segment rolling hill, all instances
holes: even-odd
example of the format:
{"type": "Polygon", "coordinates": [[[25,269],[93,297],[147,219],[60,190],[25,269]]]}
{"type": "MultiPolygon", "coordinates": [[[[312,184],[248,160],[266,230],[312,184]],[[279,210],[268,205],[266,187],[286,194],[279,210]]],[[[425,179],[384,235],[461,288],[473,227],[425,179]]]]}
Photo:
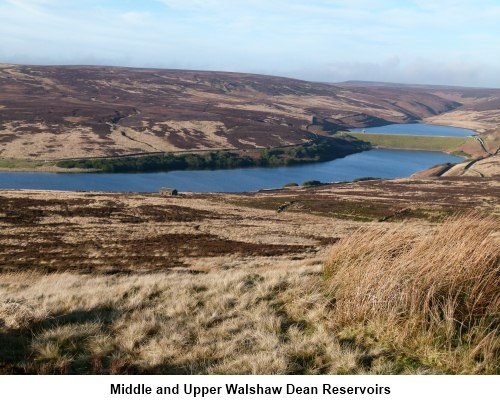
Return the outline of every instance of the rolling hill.
{"type": "Polygon", "coordinates": [[[0,68],[0,159],[45,160],[84,157],[103,157],[171,151],[236,149],[240,150],[301,144],[315,137],[353,126],[369,126],[420,121],[468,126],[481,129],[494,128],[499,122],[500,89],[481,89],[358,83],[324,84],[279,77],[237,73],[89,66],[31,66],[2,64],[0,68]]]}

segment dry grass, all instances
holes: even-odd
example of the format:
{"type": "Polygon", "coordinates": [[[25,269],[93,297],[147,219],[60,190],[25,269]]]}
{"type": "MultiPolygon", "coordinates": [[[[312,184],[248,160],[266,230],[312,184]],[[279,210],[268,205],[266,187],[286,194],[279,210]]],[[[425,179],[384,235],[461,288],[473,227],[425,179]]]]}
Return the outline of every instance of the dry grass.
{"type": "Polygon", "coordinates": [[[0,330],[1,370],[8,373],[204,373],[330,373],[363,372],[356,360],[366,355],[362,349],[344,348],[324,327],[327,302],[315,287],[322,279],[320,265],[316,264],[306,268],[290,270],[278,269],[260,274],[239,271],[198,274],[165,274],[126,276],[87,276],[67,274],[37,275],[1,275],[2,296],[12,302],[16,299],[33,307],[48,311],[45,319],[34,320],[26,326],[10,324],[0,330]]]}
{"type": "Polygon", "coordinates": [[[500,305],[500,248],[497,217],[481,218],[477,216],[468,216],[447,221],[433,232],[423,235],[405,224],[388,231],[360,229],[333,248],[325,266],[326,274],[333,288],[336,303],[332,322],[339,328],[360,326],[364,334],[371,328],[372,337],[390,342],[392,346],[412,354],[420,362],[456,373],[498,372],[500,352],[500,325],[499,321],[500,305]]]}
{"type": "MultiPolygon", "coordinates": [[[[296,373],[366,374],[437,373],[499,373],[498,305],[498,239],[494,219],[467,217],[439,225],[423,221],[361,223],[290,211],[277,214],[275,207],[284,202],[271,199],[269,211],[230,204],[250,196],[220,195],[161,198],[155,195],[6,191],[0,200],[0,373],[183,373],[206,374],[237,373],[277,374],[296,373]],[[331,244],[340,239],[334,249],[323,270],[324,257],[331,244]]],[[[480,206],[489,189],[490,204],[496,205],[493,180],[477,179],[478,183],[436,183],[438,194],[425,194],[424,181],[409,189],[399,181],[391,181],[385,198],[396,195],[424,203],[455,195],[480,206]]],[[[360,196],[384,197],[384,188],[367,182],[308,191],[307,198],[327,203],[337,195],[353,199],[353,189],[360,196]]],[[[299,200],[300,195],[282,197],[287,201],[299,200]]]]}
{"type": "Polygon", "coordinates": [[[283,374],[290,373],[374,374],[429,373],[495,373],[499,371],[499,274],[498,237],[493,219],[467,217],[441,224],[433,231],[407,223],[384,229],[371,227],[346,237],[333,249],[323,272],[320,260],[314,260],[253,271],[244,270],[113,275],[11,273],[0,275],[1,310],[0,315],[0,371],[6,373],[162,373],[216,374],[229,373],[283,374]]]}
{"type": "Polygon", "coordinates": [[[30,323],[38,321],[45,318],[47,315],[43,309],[31,307],[21,302],[15,302],[5,301],[0,303],[0,325],[1,325],[7,328],[14,329],[24,328],[28,327],[30,323]]]}

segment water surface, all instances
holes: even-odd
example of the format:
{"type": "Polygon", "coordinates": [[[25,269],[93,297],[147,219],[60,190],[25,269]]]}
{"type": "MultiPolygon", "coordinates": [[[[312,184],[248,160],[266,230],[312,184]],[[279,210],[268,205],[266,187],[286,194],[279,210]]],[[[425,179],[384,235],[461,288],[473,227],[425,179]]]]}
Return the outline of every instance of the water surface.
{"type": "Polygon", "coordinates": [[[374,149],[331,161],[289,167],[218,170],[174,171],[170,172],[114,174],[102,173],[53,173],[31,172],[0,172],[0,189],[36,189],[59,190],[151,192],[158,191],[160,187],[173,187],[181,191],[194,191],[199,192],[222,191],[231,192],[252,191],[264,188],[278,188],[289,182],[301,183],[308,180],[318,180],[324,182],[348,181],[361,177],[373,177],[388,178],[405,177],[439,163],[454,163],[462,161],[462,158],[436,152],[374,149]]]}
{"type": "Polygon", "coordinates": [[[359,132],[383,134],[413,135],[426,136],[442,136],[463,137],[473,135],[476,133],[469,129],[448,126],[434,125],[418,123],[412,124],[394,124],[376,127],[364,128],[351,128],[350,131],[355,132],[359,132]]]}

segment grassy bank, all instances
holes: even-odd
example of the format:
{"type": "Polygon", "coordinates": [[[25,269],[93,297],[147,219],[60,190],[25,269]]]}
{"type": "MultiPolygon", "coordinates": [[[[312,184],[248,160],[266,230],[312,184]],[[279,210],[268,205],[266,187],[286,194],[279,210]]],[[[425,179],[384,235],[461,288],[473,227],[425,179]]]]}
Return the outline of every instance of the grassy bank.
{"type": "Polygon", "coordinates": [[[498,373],[500,369],[500,279],[500,242],[497,233],[496,217],[484,218],[469,216],[448,221],[426,235],[409,225],[404,224],[390,231],[362,229],[346,238],[333,248],[325,265],[325,274],[334,291],[335,307],[332,320],[342,334],[347,329],[353,342],[363,342],[383,348],[387,353],[394,349],[404,354],[404,361],[417,367],[425,366],[434,371],[449,373],[498,373]]]}
{"type": "Polygon", "coordinates": [[[351,137],[337,138],[320,137],[314,141],[300,146],[277,148],[270,148],[251,151],[218,151],[203,153],[185,153],[181,154],[167,153],[160,155],[152,155],[132,157],[68,160],[56,162],[57,167],[67,169],[81,169],[105,172],[150,172],[161,171],[184,170],[223,169],[253,167],[267,167],[282,166],[330,160],[346,156],[350,154],[369,149],[369,144],[351,137]]]}
{"type": "Polygon", "coordinates": [[[465,137],[443,137],[403,135],[370,134],[367,133],[349,133],[354,137],[360,140],[371,143],[371,144],[382,148],[397,149],[422,150],[435,151],[444,151],[450,148],[459,146],[466,142],[469,139],[465,137]]]}

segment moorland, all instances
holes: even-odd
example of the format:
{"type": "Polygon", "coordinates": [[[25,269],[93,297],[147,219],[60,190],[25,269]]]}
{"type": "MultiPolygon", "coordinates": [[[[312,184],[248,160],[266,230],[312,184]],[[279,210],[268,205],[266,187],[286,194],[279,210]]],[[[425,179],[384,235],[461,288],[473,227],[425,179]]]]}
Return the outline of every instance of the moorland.
{"type": "MultiPolygon", "coordinates": [[[[498,136],[490,133],[499,126],[500,90],[438,86],[394,85],[382,83],[351,82],[336,84],[318,83],[279,77],[238,73],[86,66],[38,66],[1,64],[0,69],[0,168],[6,170],[29,170],[62,171],[132,167],[142,170],[161,170],[175,168],[223,167],[290,164],[330,159],[365,150],[368,145],[349,136],[331,137],[348,128],[382,125],[392,123],[425,122],[466,127],[480,131],[484,144],[494,147],[498,142],[498,136]],[[126,156],[130,159],[139,158],[147,163],[125,165],[113,159],[126,156]],[[169,152],[168,159],[184,160],[181,164],[157,164],[169,152]],[[296,153],[298,148],[307,149],[305,153],[296,153]],[[271,158],[262,155],[262,150],[271,154],[271,158]],[[225,151],[224,157],[215,153],[225,151]]],[[[484,154],[479,144],[471,139],[464,142],[450,141],[436,143],[434,150],[465,153],[467,157],[484,154]]],[[[385,140],[384,147],[409,147],[403,144],[390,145],[385,140]]]]}
{"type": "Polygon", "coordinates": [[[216,374],[239,373],[276,374],[499,374],[500,370],[500,234],[498,228],[500,188],[498,153],[500,90],[352,82],[334,85],[244,74],[91,67],[0,66],[0,156],[14,165],[36,167],[43,160],[120,156],[147,153],[293,148],[352,126],[421,121],[478,129],[482,143],[473,138],[454,148],[470,158],[457,166],[440,165],[405,179],[357,181],[245,193],[181,193],[175,197],[151,193],[60,192],[37,190],[2,190],[0,194],[0,373],[101,374],[216,374]]]}
{"type": "Polygon", "coordinates": [[[429,179],[373,180],[324,186],[238,194],[210,193],[166,197],[155,194],[4,191],[0,197],[1,257],[0,292],[0,372],[5,373],[335,373],[498,373],[499,355],[499,282],[499,178],[464,177],[429,179]]]}

